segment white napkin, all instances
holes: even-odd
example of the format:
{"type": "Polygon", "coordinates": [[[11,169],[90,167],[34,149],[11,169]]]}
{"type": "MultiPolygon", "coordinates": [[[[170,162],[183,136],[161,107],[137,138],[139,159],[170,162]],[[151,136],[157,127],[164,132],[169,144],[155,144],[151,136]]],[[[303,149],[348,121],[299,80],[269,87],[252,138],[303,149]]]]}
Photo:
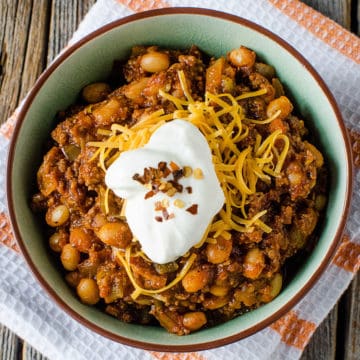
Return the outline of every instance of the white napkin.
{"type": "MultiPolygon", "coordinates": [[[[31,274],[23,258],[16,250],[16,244],[11,233],[6,207],[4,170],[0,174],[0,322],[7,326],[49,358],[55,360],[70,359],[74,360],[109,359],[195,359],[199,360],[222,359],[264,360],[269,359],[296,359],[300,357],[303,350],[316,328],[327,315],[349,284],[360,265],[360,175],[358,167],[355,171],[355,188],[352,205],[344,239],[332,262],[311,291],[287,314],[270,326],[252,336],[227,346],[211,350],[192,353],[171,353],[149,352],[119,344],[90,331],[65,314],[45,293],[31,274]]],[[[195,0],[98,0],[86,16],[70,42],[72,44],[90,32],[107,23],[138,11],[171,6],[191,6],[211,8],[241,16],[261,25],[277,34],[291,44],[311,63],[324,79],[338,102],[347,127],[355,134],[360,134],[360,39],[335,23],[297,0],[229,0],[222,2],[214,0],[199,1],[195,0]]],[[[0,166],[5,169],[8,146],[16,118],[16,113],[0,128],[0,166]]]]}

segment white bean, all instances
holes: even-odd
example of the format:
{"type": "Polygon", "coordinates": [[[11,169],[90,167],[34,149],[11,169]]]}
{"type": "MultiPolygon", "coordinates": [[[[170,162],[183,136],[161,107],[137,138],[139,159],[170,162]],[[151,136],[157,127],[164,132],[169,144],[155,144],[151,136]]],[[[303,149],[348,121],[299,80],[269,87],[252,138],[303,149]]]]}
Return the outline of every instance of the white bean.
{"type": "Polygon", "coordinates": [[[165,70],[169,67],[170,63],[169,56],[165,53],[154,51],[152,51],[142,56],[140,63],[140,65],[142,69],[148,72],[153,73],[165,70]]]}

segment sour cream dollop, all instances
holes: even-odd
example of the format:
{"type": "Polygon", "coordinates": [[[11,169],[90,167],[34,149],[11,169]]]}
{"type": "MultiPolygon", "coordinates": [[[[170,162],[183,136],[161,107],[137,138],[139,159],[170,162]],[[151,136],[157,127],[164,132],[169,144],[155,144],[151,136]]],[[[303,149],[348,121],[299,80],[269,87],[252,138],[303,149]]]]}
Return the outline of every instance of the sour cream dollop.
{"type": "MultiPolygon", "coordinates": [[[[215,215],[219,212],[224,203],[224,195],[214,169],[211,151],[207,141],[198,128],[185,120],[177,119],[163,125],[153,133],[148,143],[142,148],[123,152],[115,162],[108,168],[105,178],[105,183],[117,196],[127,199],[125,214],[129,226],[134,236],[140,242],[143,252],[155,263],[164,264],[175,260],[186,253],[189,249],[201,241],[207,228],[215,215]],[[182,169],[186,167],[194,172],[189,176],[182,176],[176,180],[182,190],[172,195],[162,191],[152,193],[150,187],[134,179],[134,174],[143,175],[146,168],[157,168],[160,162],[166,162],[168,168],[175,164],[182,169]],[[159,204],[165,205],[165,216],[163,209],[159,211],[159,204]],[[196,176],[196,172],[203,176],[196,176]]],[[[173,181],[174,173],[170,173],[162,182],[173,181]]]]}

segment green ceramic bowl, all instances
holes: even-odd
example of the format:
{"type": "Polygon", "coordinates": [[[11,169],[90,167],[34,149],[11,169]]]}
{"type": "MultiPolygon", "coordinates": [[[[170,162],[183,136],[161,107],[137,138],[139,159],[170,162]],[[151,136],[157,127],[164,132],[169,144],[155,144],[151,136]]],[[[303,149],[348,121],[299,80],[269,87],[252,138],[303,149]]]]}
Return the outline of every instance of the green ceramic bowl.
{"type": "Polygon", "coordinates": [[[270,32],[246,20],[228,14],[202,9],[176,8],[142,13],[128,17],[110,24],[93,33],[65,51],[41,76],[27,98],[22,108],[10,149],[7,179],[8,201],[13,229],[23,254],[36,277],[57,304],[85,326],[116,341],[146,349],[176,351],[189,351],[212,348],[238,340],[252,334],[270,324],[293,307],[314,284],[326,267],[339,242],[348,211],[351,191],[351,168],[350,149],[343,121],[332,95],[320,77],[303,57],[285,42],[270,32]],[[75,101],[81,88],[88,83],[104,79],[108,76],[114,60],[128,57],[131,46],[140,44],[156,44],[164,47],[183,48],[196,44],[204,51],[215,56],[220,56],[241,44],[254,49],[264,61],[275,66],[278,75],[294,100],[297,107],[307,121],[307,125],[315,134],[326,157],[331,176],[329,202],[318,243],[308,259],[303,263],[291,280],[276,299],[260,308],[221,325],[182,337],[170,334],[160,327],[149,327],[123,323],[91,307],[83,305],[74,295],[65,282],[59,270],[54,264],[48,250],[44,232],[29,206],[30,199],[35,190],[36,171],[42,159],[43,147],[55,125],[55,114],[75,101]]]}

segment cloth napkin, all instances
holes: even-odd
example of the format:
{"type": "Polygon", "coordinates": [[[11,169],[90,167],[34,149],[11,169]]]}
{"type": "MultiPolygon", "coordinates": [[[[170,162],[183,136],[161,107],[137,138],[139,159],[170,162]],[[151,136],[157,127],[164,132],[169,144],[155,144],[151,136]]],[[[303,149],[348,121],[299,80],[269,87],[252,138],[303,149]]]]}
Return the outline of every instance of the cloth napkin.
{"type": "MultiPolygon", "coordinates": [[[[331,263],[314,287],[291,311],[270,326],[251,336],[235,343],[212,350],[189,353],[171,353],[151,352],[129,347],[112,341],[88,330],[59,309],[38,284],[31,273],[19,252],[11,231],[6,208],[4,171],[0,176],[0,321],[52,360],[74,359],[165,359],[173,360],[186,359],[208,360],[213,359],[268,359],[298,359],[311,336],[348,286],[360,265],[360,134],[360,39],[324,16],[296,0],[229,0],[225,1],[207,0],[202,1],[190,0],[99,0],[90,10],[70,41],[70,45],[90,32],[107,23],[133,13],[150,9],[174,6],[191,6],[211,8],[241,16],[261,25],[277,34],[291,44],[310,61],[323,78],[336,98],[350,133],[353,145],[355,170],[353,202],[343,241],[331,263]]],[[[16,113],[0,128],[0,167],[5,169],[8,146],[16,118],[16,113]]]]}

